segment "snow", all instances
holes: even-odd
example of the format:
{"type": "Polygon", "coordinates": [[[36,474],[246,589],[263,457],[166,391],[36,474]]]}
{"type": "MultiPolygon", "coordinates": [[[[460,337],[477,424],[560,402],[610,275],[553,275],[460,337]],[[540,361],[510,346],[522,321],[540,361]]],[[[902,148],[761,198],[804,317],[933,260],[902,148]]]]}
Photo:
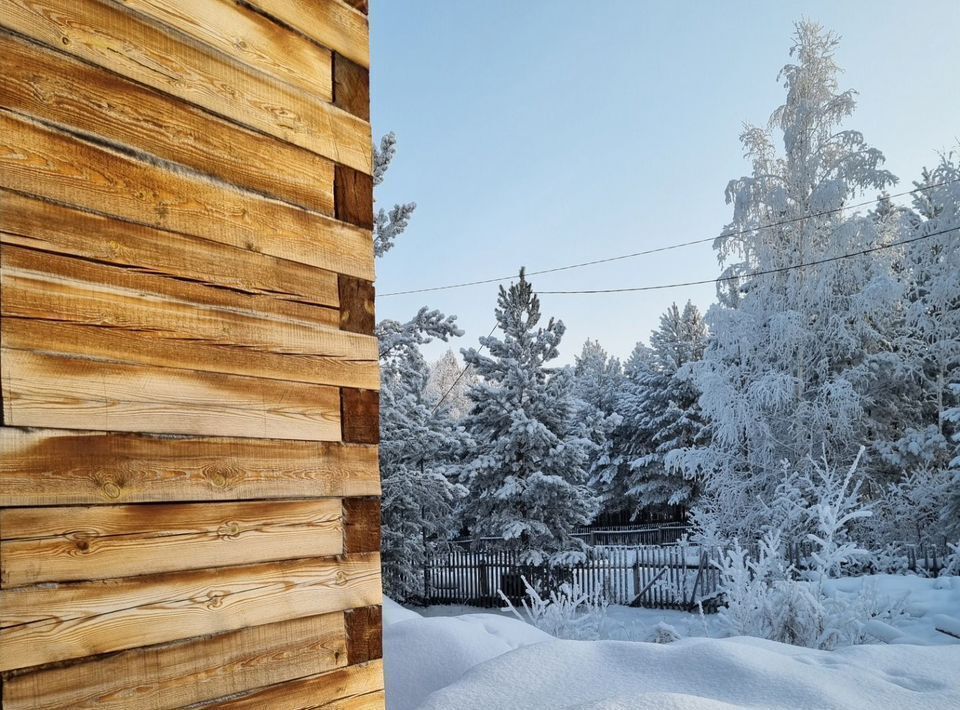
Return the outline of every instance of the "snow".
{"type": "Polygon", "coordinates": [[[827,595],[844,595],[850,597],[862,597],[866,595],[877,595],[902,604],[903,612],[896,621],[899,643],[910,642],[928,645],[960,645],[960,640],[938,631],[938,616],[960,616],[960,576],[946,576],[935,578],[902,575],[870,575],[827,580],[823,583],[827,595]]]}
{"type": "Polygon", "coordinates": [[[468,670],[484,662],[525,646],[551,640],[549,635],[521,621],[492,614],[471,614],[446,618],[404,617],[397,613],[396,603],[385,606],[384,637],[384,666],[389,710],[402,710],[416,708],[432,692],[455,682],[468,670]]]}
{"type": "MultiPolygon", "coordinates": [[[[960,617],[960,577],[952,576],[934,578],[900,575],[870,575],[829,580],[824,581],[825,595],[859,598],[869,595],[880,597],[902,606],[902,613],[897,618],[895,627],[896,635],[923,645],[945,645],[960,644],[960,640],[938,631],[938,616],[960,617]]],[[[635,608],[617,605],[609,605],[601,630],[601,638],[609,640],[647,641],[652,639],[657,624],[663,622],[677,630],[681,637],[722,636],[722,627],[716,614],[701,615],[682,611],[635,608]]],[[[465,606],[431,606],[420,611],[425,616],[455,616],[482,612],[508,615],[514,618],[510,613],[465,606]]],[[[880,626],[872,625],[875,630],[880,630],[880,626]]]]}
{"type": "Polygon", "coordinates": [[[722,634],[716,615],[609,606],[599,641],[561,641],[499,610],[478,611],[469,607],[428,607],[419,614],[386,599],[384,603],[385,670],[389,710],[437,710],[571,708],[606,710],[656,708],[696,710],[727,708],[960,708],[960,639],[938,630],[960,631],[960,577],[923,578],[914,576],[878,575],[825,581],[825,594],[855,597],[865,595],[887,597],[903,609],[893,624],[872,620],[863,627],[878,643],[821,651],[747,637],[705,638],[722,634]],[[682,639],[668,644],[646,643],[655,636],[658,627],[670,626],[682,639]]]}
{"type": "Polygon", "coordinates": [[[937,648],[917,646],[857,646],[830,652],[801,648],[758,639],[740,637],[728,639],[689,639],[667,644],[606,641],[590,642],[557,640],[525,647],[476,666],[454,683],[430,695],[421,710],[524,709],[583,708],[611,710],[615,708],[681,708],[685,710],[728,708],[840,708],[872,710],[893,707],[916,709],[960,707],[960,648],[937,648]]]}

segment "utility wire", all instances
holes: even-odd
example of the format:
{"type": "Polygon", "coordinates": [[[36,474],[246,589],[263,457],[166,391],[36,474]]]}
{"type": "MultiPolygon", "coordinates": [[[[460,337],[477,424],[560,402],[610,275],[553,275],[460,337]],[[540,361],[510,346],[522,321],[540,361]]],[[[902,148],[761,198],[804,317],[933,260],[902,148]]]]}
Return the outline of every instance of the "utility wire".
{"type": "MultiPolygon", "coordinates": [[[[749,227],[739,230],[730,230],[711,237],[672,244],[631,253],[553,268],[527,272],[528,276],[542,275],[613,262],[709,242],[790,224],[817,217],[841,213],[848,210],[875,204],[882,200],[901,197],[960,182],[960,177],[894,194],[883,195],[874,199],[795,217],[754,227],[749,227]]],[[[465,282],[433,287],[378,294],[380,298],[455,289],[472,286],[503,282],[516,278],[516,274],[508,276],[465,282]]]]}
{"type": "Polygon", "coordinates": [[[690,286],[724,282],[759,276],[784,272],[861,256],[887,249],[912,243],[960,230],[959,226],[933,232],[925,235],[873,247],[855,252],[793,265],[751,272],[746,274],[677,283],[647,286],[607,289],[537,291],[538,294],[559,295],[622,293],[659,290],[690,286]]]}
{"type": "MultiPolygon", "coordinates": [[[[731,281],[739,279],[786,272],[807,267],[824,264],[861,256],[899,246],[910,244],[952,232],[960,231],[960,226],[940,230],[924,235],[841,255],[793,265],[771,269],[755,271],[747,274],[671,284],[611,289],[544,291],[536,291],[537,295],[574,295],[635,292],[658,290],[731,281]]],[[[472,365],[468,363],[462,369],[453,383],[446,391],[431,411],[432,417],[460,381],[472,365]]],[[[500,324],[496,322],[486,338],[490,338],[500,324]]],[[[486,344],[482,343],[477,352],[478,354],[484,350],[486,344]]]]}
{"type": "MultiPolygon", "coordinates": [[[[443,395],[431,411],[431,416],[435,413],[464,376],[469,368],[473,365],[467,362],[453,383],[443,395]]],[[[489,332],[487,338],[491,337],[499,325],[498,321],[489,332]]],[[[485,349],[485,343],[481,343],[481,345],[477,350],[477,355],[485,349]]]]}

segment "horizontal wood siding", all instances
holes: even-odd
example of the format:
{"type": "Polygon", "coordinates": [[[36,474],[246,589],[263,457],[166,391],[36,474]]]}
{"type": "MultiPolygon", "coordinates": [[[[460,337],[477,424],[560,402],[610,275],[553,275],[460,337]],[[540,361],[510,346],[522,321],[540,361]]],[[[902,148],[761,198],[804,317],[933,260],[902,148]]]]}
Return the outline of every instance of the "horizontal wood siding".
{"type": "Polygon", "coordinates": [[[369,100],[369,35],[365,1],[330,0],[0,0],[0,346],[0,706],[5,709],[383,708],[378,440],[379,349],[375,337],[372,158],[369,100]]]}

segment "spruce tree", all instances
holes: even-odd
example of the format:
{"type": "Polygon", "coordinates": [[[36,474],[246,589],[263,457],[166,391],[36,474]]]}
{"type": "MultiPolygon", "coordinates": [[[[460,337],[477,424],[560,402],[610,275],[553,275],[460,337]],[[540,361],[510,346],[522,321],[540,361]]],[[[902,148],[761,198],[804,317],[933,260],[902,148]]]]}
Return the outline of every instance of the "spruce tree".
{"type": "Polygon", "coordinates": [[[689,301],[682,311],[673,303],[661,317],[659,328],[651,334],[651,353],[642,366],[635,369],[634,377],[622,393],[620,406],[624,417],[620,432],[626,465],[622,486],[628,499],[638,509],[661,509],[666,506],[690,505],[697,496],[699,472],[689,453],[707,442],[706,422],[698,404],[700,392],[694,384],[688,366],[701,360],[707,344],[707,329],[700,311],[689,301]]]}
{"type": "Polygon", "coordinates": [[[473,536],[499,538],[505,548],[518,551],[524,564],[575,562],[586,558],[589,548],[572,534],[578,526],[590,523],[597,509],[597,499],[587,485],[587,468],[593,444],[583,436],[578,425],[572,375],[568,370],[549,369],[546,364],[556,358],[564,329],[562,322],[551,319],[541,327],[540,302],[521,269],[518,281],[500,290],[495,316],[503,338],[492,336],[479,339],[489,356],[473,348],[463,351],[464,360],[475,369],[481,381],[469,391],[474,406],[464,423],[475,445],[463,478],[470,491],[464,510],[473,536]]]}

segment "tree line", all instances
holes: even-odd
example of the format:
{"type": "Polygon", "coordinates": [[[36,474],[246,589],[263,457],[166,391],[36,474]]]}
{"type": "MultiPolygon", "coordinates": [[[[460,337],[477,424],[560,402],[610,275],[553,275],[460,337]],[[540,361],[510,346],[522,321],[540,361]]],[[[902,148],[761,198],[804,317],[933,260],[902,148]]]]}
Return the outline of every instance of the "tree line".
{"type": "MultiPolygon", "coordinates": [[[[884,156],[857,131],[844,127],[856,107],[856,91],[840,89],[835,35],[810,22],[797,23],[790,63],[779,73],[786,97],[765,126],[746,126],[739,139],[752,169],[725,187],[733,215],[714,244],[721,270],[716,301],[704,315],[691,304],[670,306],[657,329],[622,362],[588,340],[572,366],[555,365],[565,330],[561,320],[544,317],[534,288],[521,269],[516,281],[498,291],[495,332],[462,351],[464,374],[452,352],[432,367],[420,353],[421,344],[462,336],[454,318],[424,307],[409,322],[381,321],[378,325],[382,371],[381,412],[384,560],[390,579],[413,579],[426,554],[458,536],[494,538],[532,564],[576,562],[592,552],[573,532],[606,511],[632,515],[669,506],[688,507],[698,538],[710,543],[757,538],[771,529],[795,540],[814,533],[826,510],[858,509],[842,523],[851,537],[875,552],[872,564],[895,566],[897,544],[939,538],[960,540],[960,156],[949,152],[917,178],[908,204],[896,204],[887,192],[899,179],[884,168],[884,156]],[[866,196],[878,199],[862,212],[848,207],[866,196]]],[[[380,255],[391,247],[413,213],[413,204],[378,213],[375,235],[380,255]]],[[[390,135],[377,152],[377,179],[381,180],[395,148],[390,135]]]]}

